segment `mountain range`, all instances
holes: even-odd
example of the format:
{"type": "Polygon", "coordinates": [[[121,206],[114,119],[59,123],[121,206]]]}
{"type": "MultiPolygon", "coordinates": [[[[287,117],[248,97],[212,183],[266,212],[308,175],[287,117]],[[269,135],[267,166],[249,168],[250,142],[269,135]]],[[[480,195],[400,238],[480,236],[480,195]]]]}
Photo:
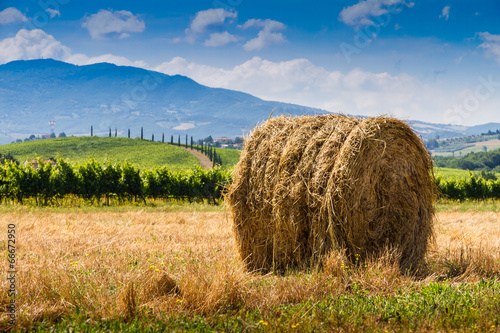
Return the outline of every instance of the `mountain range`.
{"type": "MultiPolygon", "coordinates": [[[[240,136],[271,115],[289,114],[294,115],[329,113],[324,110],[286,103],[263,100],[246,93],[225,89],[205,87],[185,76],[176,75],[172,76],[133,67],[118,66],[106,63],[78,66],[50,59],[15,61],[0,66],[0,145],[33,135],[49,134],[51,130],[49,122],[55,120],[55,135],[63,131],[68,135],[89,135],[91,125],[95,135],[103,136],[116,129],[119,136],[126,136],[129,128],[133,137],[138,137],[142,126],[146,139],[154,134],[157,141],[164,132],[167,141],[171,135],[191,135],[196,139],[210,136],[240,136]]],[[[500,123],[492,123],[473,127],[426,123],[418,121],[408,121],[423,138],[468,136],[500,128],[500,123]]]]}

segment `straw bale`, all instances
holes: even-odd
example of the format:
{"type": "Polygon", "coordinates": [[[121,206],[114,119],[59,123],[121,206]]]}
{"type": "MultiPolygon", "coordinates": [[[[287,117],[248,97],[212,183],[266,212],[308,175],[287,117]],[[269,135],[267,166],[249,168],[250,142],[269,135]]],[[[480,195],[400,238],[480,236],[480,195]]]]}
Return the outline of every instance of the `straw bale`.
{"type": "Polygon", "coordinates": [[[228,194],[234,221],[234,232],[239,253],[249,271],[281,271],[291,268],[309,268],[319,264],[332,249],[345,250],[351,261],[362,260],[378,254],[388,247],[398,249],[401,269],[414,268],[421,264],[432,234],[433,204],[435,193],[430,155],[424,145],[407,124],[394,118],[380,117],[363,119],[333,114],[332,115],[272,118],[257,127],[246,140],[241,159],[234,171],[234,181],[228,194]]]}

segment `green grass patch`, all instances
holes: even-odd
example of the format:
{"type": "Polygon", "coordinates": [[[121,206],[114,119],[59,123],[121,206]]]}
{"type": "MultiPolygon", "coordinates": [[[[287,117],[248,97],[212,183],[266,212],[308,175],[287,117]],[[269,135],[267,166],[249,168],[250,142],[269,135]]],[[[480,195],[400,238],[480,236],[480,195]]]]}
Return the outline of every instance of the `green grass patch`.
{"type": "Polygon", "coordinates": [[[489,200],[479,201],[473,200],[461,202],[456,201],[452,200],[440,200],[435,206],[437,212],[467,212],[471,211],[478,212],[500,212],[500,200],[489,200]]]}
{"type": "Polygon", "coordinates": [[[441,176],[443,179],[447,179],[451,178],[458,179],[462,178],[467,179],[469,178],[469,171],[467,170],[455,169],[449,168],[435,167],[434,170],[436,178],[437,176],[441,176]]]}
{"type": "Polygon", "coordinates": [[[72,163],[83,163],[92,157],[101,163],[106,159],[118,162],[126,160],[142,168],[152,168],[156,166],[166,166],[172,170],[184,170],[193,168],[196,165],[200,165],[197,159],[190,153],[173,145],[145,140],[113,137],[68,137],[9,144],[0,146],[0,153],[5,154],[10,153],[21,163],[29,159],[34,159],[38,156],[43,159],[56,158],[60,157],[72,163]]]}
{"type": "Polygon", "coordinates": [[[143,307],[137,316],[128,322],[120,319],[106,320],[90,318],[80,312],[63,318],[55,324],[42,322],[36,325],[33,332],[68,330],[75,331],[149,332],[172,331],[181,332],[238,331],[249,330],[259,332],[281,332],[295,331],[306,332],[357,331],[374,332],[394,331],[401,332],[432,331],[464,331],[497,332],[500,324],[500,283],[496,280],[484,280],[476,284],[453,285],[448,282],[432,283],[419,287],[418,283],[405,289],[396,290],[389,295],[378,293],[372,294],[363,290],[355,290],[339,296],[326,296],[321,300],[307,300],[294,304],[286,304],[265,309],[230,309],[226,311],[204,316],[181,313],[175,316],[161,318],[152,318],[148,315],[149,309],[143,307]]]}

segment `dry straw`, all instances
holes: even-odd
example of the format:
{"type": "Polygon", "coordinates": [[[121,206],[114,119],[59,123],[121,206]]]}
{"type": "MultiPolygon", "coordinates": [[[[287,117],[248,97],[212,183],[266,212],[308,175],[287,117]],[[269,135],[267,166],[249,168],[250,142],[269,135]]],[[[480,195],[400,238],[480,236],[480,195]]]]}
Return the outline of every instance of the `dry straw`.
{"type": "Polygon", "coordinates": [[[363,260],[384,252],[387,248],[396,249],[401,269],[416,268],[421,264],[432,236],[433,202],[435,195],[431,158],[425,146],[407,124],[394,118],[382,117],[362,119],[340,115],[322,115],[324,116],[278,117],[269,119],[254,130],[247,139],[241,158],[234,171],[234,182],[229,190],[228,197],[234,220],[234,231],[240,255],[250,271],[281,271],[292,268],[307,268],[320,264],[327,254],[334,250],[344,250],[351,261],[363,260]]]}

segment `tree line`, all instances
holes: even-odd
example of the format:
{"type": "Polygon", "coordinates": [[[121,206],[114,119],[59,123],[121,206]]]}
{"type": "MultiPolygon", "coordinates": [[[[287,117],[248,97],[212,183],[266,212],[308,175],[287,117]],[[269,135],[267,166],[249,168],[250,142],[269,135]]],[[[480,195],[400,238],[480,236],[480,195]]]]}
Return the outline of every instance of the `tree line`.
{"type": "Polygon", "coordinates": [[[472,152],[460,158],[456,157],[448,156],[445,157],[441,156],[434,156],[434,162],[437,166],[442,167],[458,169],[477,171],[500,172],[500,150],[496,149],[488,152],[472,152]]]}
{"type": "Polygon", "coordinates": [[[33,198],[37,204],[42,205],[53,203],[70,195],[95,203],[103,202],[108,205],[112,199],[120,202],[131,201],[141,201],[145,203],[148,198],[158,198],[192,201],[201,201],[216,204],[218,200],[222,198],[223,190],[230,182],[230,173],[218,167],[208,170],[204,170],[198,167],[188,171],[171,171],[164,167],[158,167],[146,170],[140,170],[129,162],[114,163],[107,161],[102,164],[93,159],[81,164],[73,165],[62,159],[58,159],[56,166],[38,159],[38,168],[34,168],[31,164],[23,166],[9,160],[0,166],[0,201],[16,201],[22,205],[26,199],[33,198]]]}

